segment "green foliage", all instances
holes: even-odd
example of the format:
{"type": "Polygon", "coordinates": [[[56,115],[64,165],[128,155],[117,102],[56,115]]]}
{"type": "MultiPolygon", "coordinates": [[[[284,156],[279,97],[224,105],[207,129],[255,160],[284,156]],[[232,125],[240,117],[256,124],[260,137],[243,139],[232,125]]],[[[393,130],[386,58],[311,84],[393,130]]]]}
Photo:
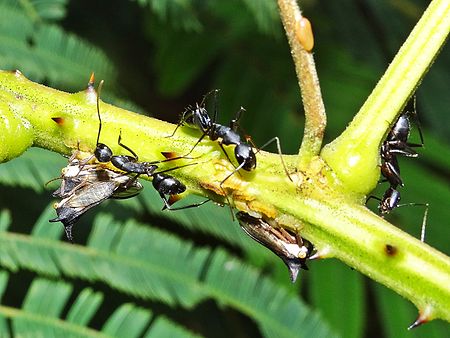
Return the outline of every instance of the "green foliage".
{"type": "Polygon", "coordinates": [[[66,32],[59,26],[47,23],[42,20],[63,15],[60,1],[50,1],[46,3],[23,1],[24,7],[18,7],[8,1],[3,1],[0,5],[0,61],[3,69],[19,69],[33,79],[37,81],[46,81],[52,85],[57,85],[67,89],[80,88],[86,82],[89,73],[95,70],[111,81],[115,78],[115,72],[106,55],[100,50],[72,34],[66,32]]]}
{"type": "MultiPolygon", "coordinates": [[[[109,202],[85,216],[75,228],[76,241],[87,245],[69,245],[60,240],[62,228],[47,221],[55,216],[44,183],[58,175],[66,160],[51,153],[33,149],[20,158],[0,166],[0,207],[6,210],[0,216],[0,299],[0,336],[7,336],[10,320],[16,330],[38,330],[46,336],[125,336],[142,336],[146,337],[191,336],[194,332],[206,336],[254,335],[275,336],[331,336],[326,324],[301,302],[301,293],[339,335],[347,337],[377,336],[392,337],[412,336],[443,337],[449,325],[436,321],[412,332],[405,331],[416,314],[413,306],[384,288],[375,285],[336,261],[310,263],[311,270],[302,274],[300,285],[291,286],[281,261],[244,236],[238,225],[231,222],[228,210],[211,204],[199,209],[173,213],[160,212],[162,204],[149,185],[137,199],[109,202]],[[28,282],[20,288],[13,283],[20,279],[28,282]]],[[[120,2],[97,8],[91,3],[85,7],[80,2],[30,1],[0,1],[0,69],[19,69],[28,77],[62,89],[82,89],[91,71],[107,81],[104,95],[115,95],[173,121],[186,105],[193,104],[212,88],[220,88],[219,119],[225,125],[242,104],[248,110],[241,124],[259,145],[275,135],[281,136],[283,151],[295,154],[301,139],[302,117],[294,70],[273,1],[156,1],[120,2]]],[[[314,51],[328,115],[327,139],[331,140],[341,132],[359,108],[427,4],[420,0],[403,2],[395,7],[388,2],[361,3],[356,1],[302,2],[304,13],[312,20],[316,41],[314,51]]],[[[447,174],[450,169],[448,96],[449,50],[447,46],[417,91],[418,112],[425,135],[425,149],[419,149],[420,159],[400,159],[406,187],[402,191],[402,202],[430,202],[426,242],[449,254],[448,229],[450,191],[447,174]]],[[[422,216],[421,208],[402,208],[388,217],[396,225],[418,237],[422,216]]],[[[381,184],[374,194],[381,197],[386,185],[381,184]]]]}
{"type": "MultiPolygon", "coordinates": [[[[143,226],[131,220],[123,224],[117,222],[109,215],[100,215],[95,219],[92,231],[86,246],[71,245],[60,242],[61,228],[57,231],[42,220],[49,218],[49,207],[32,230],[32,237],[3,231],[0,235],[0,264],[13,272],[26,269],[55,278],[81,278],[92,283],[101,282],[132,297],[161,302],[170,307],[180,306],[189,309],[206,298],[211,298],[223,305],[235,308],[252,317],[268,336],[292,337],[301,329],[306,337],[313,333],[318,337],[330,337],[331,333],[320,321],[319,317],[307,309],[305,305],[290,292],[275,285],[269,278],[262,276],[249,266],[220,249],[212,250],[200,247],[194,248],[191,243],[159,230],[143,226]]],[[[43,286],[34,282],[24,302],[22,311],[53,317],[59,316],[69,297],[71,286],[61,282],[43,286]],[[53,292],[53,297],[48,297],[47,292],[53,292]]],[[[136,330],[149,321],[149,314],[144,311],[133,310],[135,315],[129,314],[131,305],[123,305],[102,327],[105,333],[120,337],[126,332],[129,324],[136,330]],[[133,322],[128,324],[122,323],[127,317],[133,317],[133,322]]],[[[98,295],[87,296],[82,293],[69,314],[70,321],[80,317],[83,323],[88,322],[87,311],[94,313],[99,301],[98,295]],[[90,306],[80,314],[79,306],[90,306]]]]}
{"type": "Polygon", "coordinates": [[[66,14],[66,10],[67,0],[21,0],[19,1],[6,0],[2,1],[11,5],[16,3],[19,6],[21,6],[26,15],[36,22],[48,20],[56,20],[63,19],[66,14]]]}
{"type": "MultiPolygon", "coordinates": [[[[157,334],[174,334],[178,337],[194,337],[195,335],[161,315],[148,327],[154,316],[151,311],[141,308],[129,303],[123,304],[116,308],[99,331],[87,328],[86,324],[92,319],[98,309],[102,306],[103,294],[99,292],[93,292],[89,287],[75,293],[70,284],[59,281],[52,281],[47,279],[35,278],[32,283],[26,295],[21,309],[17,309],[0,305],[0,336],[5,337],[35,337],[60,337],[66,335],[73,337],[142,337],[145,333],[145,337],[157,337],[157,334]],[[76,297],[66,312],[64,308],[71,296],[76,297]],[[7,319],[11,321],[10,325],[11,329],[6,325],[7,319]]],[[[8,278],[8,273],[1,271],[0,276],[0,290],[7,286],[8,278]]]]}

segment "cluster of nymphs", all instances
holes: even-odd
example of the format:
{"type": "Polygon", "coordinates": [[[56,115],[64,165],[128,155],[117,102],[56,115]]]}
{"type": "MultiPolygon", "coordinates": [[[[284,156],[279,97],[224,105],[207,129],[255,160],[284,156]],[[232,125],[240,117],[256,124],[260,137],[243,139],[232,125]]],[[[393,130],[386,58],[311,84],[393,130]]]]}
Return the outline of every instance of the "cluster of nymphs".
{"type": "MultiPolygon", "coordinates": [[[[72,241],[72,229],[74,225],[84,213],[108,199],[126,199],[138,195],[143,188],[138,179],[142,175],[152,178],[153,187],[157,190],[164,203],[163,209],[178,210],[200,206],[210,200],[175,208],[171,205],[180,198],[176,197],[186,190],[186,185],[166,173],[183,167],[198,164],[192,163],[158,171],[158,164],[183,158],[187,159],[197,145],[206,137],[213,141],[217,141],[226,157],[236,167],[219,183],[226,199],[228,198],[223,186],[224,182],[241,169],[252,172],[256,167],[256,154],[270,143],[276,142],[283,166],[287,174],[286,166],[283,161],[279,139],[274,137],[257,150],[238,134],[238,123],[244,109],[242,107],[227,127],[216,122],[217,117],[216,90],[206,94],[201,103],[186,109],[173,133],[167,137],[172,137],[179,127],[186,124],[199,130],[203,133],[192,149],[184,156],[169,156],[164,152],[165,159],[151,162],[140,162],[136,153],[123,143],[120,131],[118,137],[118,145],[131,155],[115,155],[109,146],[100,142],[102,126],[99,99],[103,81],[101,81],[96,96],[99,125],[95,151],[89,154],[77,151],[70,157],[68,165],[62,169],[60,186],[52,195],[61,199],[55,206],[57,217],[49,221],[63,223],[67,238],[72,241]],[[214,114],[212,119],[205,107],[205,100],[210,94],[214,94],[214,114]],[[234,145],[234,155],[235,165],[225,150],[223,145],[234,145]]],[[[306,260],[312,256],[313,246],[297,234],[292,234],[278,225],[274,220],[266,219],[261,215],[238,212],[237,217],[245,233],[280,257],[288,268],[291,280],[295,281],[300,269],[307,269],[306,260]]],[[[88,91],[95,93],[93,74],[88,84],[88,91]]],[[[52,118],[60,126],[64,121],[61,117],[52,118]]]]}
{"type": "Polygon", "coordinates": [[[416,114],[415,96],[414,99],[414,112],[408,111],[400,115],[388,134],[386,140],[381,144],[380,154],[382,162],[381,167],[381,173],[385,181],[389,183],[389,187],[384,194],[380,201],[378,208],[382,214],[390,213],[394,208],[405,206],[426,206],[424,220],[422,225],[421,240],[424,241],[425,230],[425,226],[428,204],[418,203],[414,203],[400,204],[400,193],[397,187],[403,187],[404,183],[400,175],[400,169],[397,158],[398,155],[408,157],[418,157],[418,153],[412,148],[419,147],[423,147],[423,138],[416,114]],[[414,118],[418,127],[421,143],[412,143],[408,142],[411,128],[410,118],[414,118]]]}

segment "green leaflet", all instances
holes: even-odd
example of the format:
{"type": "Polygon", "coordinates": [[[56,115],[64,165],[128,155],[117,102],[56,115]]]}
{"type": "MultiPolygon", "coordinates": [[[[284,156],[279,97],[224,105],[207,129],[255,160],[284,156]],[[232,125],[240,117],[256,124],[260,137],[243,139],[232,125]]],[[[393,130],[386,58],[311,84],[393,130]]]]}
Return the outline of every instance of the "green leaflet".
{"type": "MultiPolygon", "coordinates": [[[[96,218],[93,230],[86,247],[66,243],[42,237],[38,238],[5,232],[0,233],[0,264],[13,271],[27,269],[59,278],[80,278],[87,281],[104,283],[132,297],[156,300],[164,303],[171,307],[180,306],[190,309],[202,300],[211,298],[224,305],[233,307],[255,319],[267,336],[291,337],[301,331],[308,337],[313,331],[316,336],[330,337],[331,333],[317,315],[311,312],[296,296],[257,272],[253,268],[234,258],[221,249],[212,250],[195,247],[190,243],[156,229],[145,227],[131,220],[122,225],[116,222],[109,215],[101,215],[96,218]]],[[[53,315],[57,314],[68,289],[62,287],[62,296],[51,306],[55,308],[53,315]]],[[[111,320],[107,330],[119,329],[116,320],[111,320]]],[[[127,310],[122,309],[118,316],[123,321],[127,310]]]]}
{"type": "Polygon", "coordinates": [[[85,83],[90,73],[94,70],[113,85],[115,76],[115,72],[107,57],[102,51],[70,33],[65,32],[58,26],[45,23],[34,25],[33,20],[22,11],[11,4],[3,3],[0,7],[0,21],[5,24],[0,25],[0,63],[2,69],[19,69],[37,81],[47,80],[50,84],[63,86],[67,88],[80,88],[81,84],[85,83]]]}

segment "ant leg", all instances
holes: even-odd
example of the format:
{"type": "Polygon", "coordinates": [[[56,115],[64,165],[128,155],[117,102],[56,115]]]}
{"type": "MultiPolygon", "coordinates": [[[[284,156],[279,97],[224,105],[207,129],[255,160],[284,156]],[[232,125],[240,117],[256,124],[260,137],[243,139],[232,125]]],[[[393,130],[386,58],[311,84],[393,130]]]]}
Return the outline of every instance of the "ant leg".
{"type": "Polygon", "coordinates": [[[414,115],[414,119],[418,130],[421,143],[420,147],[421,146],[422,147],[424,146],[424,142],[423,135],[422,133],[420,120],[419,120],[416,107],[416,95],[414,95],[413,106],[414,110],[415,111],[411,114],[414,115]]]}
{"type": "Polygon", "coordinates": [[[218,108],[218,103],[217,94],[219,91],[218,89],[214,89],[206,94],[205,95],[200,105],[200,106],[204,106],[204,102],[208,96],[212,93],[214,94],[214,103],[213,101],[214,109],[214,113],[212,121],[215,123],[217,122],[218,111],[217,106],[218,108]]]}
{"type": "Polygon", "coordinates": [[[192,153],[192,152],[196,147],[204,138],[207,134],[205,133],[203,133],[201,137],[200,137],[192,148],[188,153],[181,157],[184,158],[188,158],[186,157],[192,153]]]}
{"type": "MultiPolygon", "coordinates": [[[[224,148],[222,143],[220,142],[219,141],[219,146],[220,146],[228,161],[236,168],[236,167],[231,160],[229,156],[225,150],[225,148],[224,148]]],[[[243,165],[240,165],[241,169],[243,165]]],[[[233,174],[235,172],[234,170],[233,174]]]]}
{"type": "MultiPolygon", "coordinates": [[[[139,174],[134,175],[124,186],[125,191],[126,190],[132,186],[137,179],[138,179],[141,174],[137,173],[139,174]]],[[[130,176],[129,174],[125,174],[126,176],[130,176]]]]}
{"type": "Polygon", "coordinates": [[[176,127],[172,134],[168,136],[165,136],[165,138],[169,138],[174,136],[179,127],[184,125],[184,124],[189,117],[193,115],[191,106],[188,106],[184,112],[182,114],[179,122],[178,122],[176,127]]]}
{"type": "Polygon", "coordinates": [[[120,129],[118,140],[118,145],[130,152],[133,156],[135,159],[137,163],[138,161],[138,157],[136,153],[130,148],[122,143],[121,142],[122,137],[121,136],[121,131],[120,129]]]}
{"type": "Polygon", "coordinates": [[[201,202],[188,205],[179,207],[171,207],[167,200],[167,199],[164,195],[160,193],[161,198],[164,200],[164,204],[165,204],[162,210],[166,210],[174,211],[188,209],[192,208],[199,207],[204,204],[210,201],[210,199],[207,199],[201,202]]]}
{"type": "Polygon", "coordinates": [[[152,173],[151,177],[152,176],[153,176],[157,174],[160,174],[168,172],[182,168],[194,165],[196,165],[199,163],[190,163],[188,164],[187,164],[179,166],[164,170],[160,170],[162,171],[152,173]]]}
{"type": "Polygon", "coordinates": [[[230,127],[233,131],[237,131],[237,129],[239,126],[239,121],[242,115],[242,113],[246,111],[244,107],[243,109],[242,105],[236,114],[235,118],[230,121],[230,127]]]}
{"type": "Polygon", "coordinates": [[[279,152],[281,162],[283,166],[283,168],[287,176],[292,183],[293,181],[291,177],[290,178],[290,173],[288,172],[287,167],[284,161],[282,152],[281,148],[281,144],[279,139],[278,137],[274,137],[268,141],[260,147],[256,153],[260,152],[262,150],[269,145],[275,141],[277,146],[278,154],[279,152]]]}
{"type": "Polygon", "coordinates": [[[371,195],[366,199],[365,204],[366,206],[367,204],[369,201],[369,200],[374,199],[380,202],[382,201],[382,199],[376,196],[372,195],[371,195]]]}
{"type": "Polygon", "coordinates": [[[425,236],[426,225],[427,221],[428,211],[429,204],[427,202],[425,205],[425,210],[422,223],[421,232],[421,236],[420,238],[422,242],[424,242],[425,236]]]}
{"type": "Polygon", "coordinates": [[[188,153],[185,154],[185,155],[167,158],[167,157],[166,154],[168,155],[172,153],[170,152],[162,152],[163,156],[165,156],[166,158],[165,160],[156,161],[150,162],[148,162],[152,164],[157,163],[162,163],[176,160],[181,159],[196,159],[202,156],[192,157],[189,156],[193,151],[196,147],[203,139],[207,134],[208,133],[203,133],[201,137],[199,138],[195,144],[188,153]]]}
{"type": "Polygon", "coordinates": [[[228,197],[228,195],[223,187],[223,185],[230,177],[241,169],[245,163],[242,163],[237,167],[229,174],[226,176],[224,180],[223,179],[219,186],[222,191],[223,192],[228,205],[229,205],[230,210],[233,222],[235,219],[234,214],[232,208],[231,203],[228,197]]]}

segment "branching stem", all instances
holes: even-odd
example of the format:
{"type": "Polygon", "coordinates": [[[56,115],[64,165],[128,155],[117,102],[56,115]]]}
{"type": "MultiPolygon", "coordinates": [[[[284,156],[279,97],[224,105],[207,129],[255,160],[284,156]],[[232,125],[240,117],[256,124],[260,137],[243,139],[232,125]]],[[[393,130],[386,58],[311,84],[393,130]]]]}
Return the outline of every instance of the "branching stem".
{"type": "MultiPolygon", "coordinates": [[[[318,157],[325,123],[324,111],[317,79],[309,50],[311,46],[309,37],[301,35],[296,43],[292,34],[301,19],[297,8],[291,12],[294,0],[279,0],[280,9],[292,49],[297,71],[304,79],[300,80],[306,113],[305,136],[298,156],[286,156],[285,161],[289,170],[297,169],[296,186],[289,180],[279,164],[279,155],[259,151],[257,169],[232,176],[221,187],[221,182],[234,168],[225,158],[216,141],[203,140],[192,154],[199,166],[189,166],[173,171],[173,175],[182,180],[192,192],[206,195],[220,202],[224,201],[224,188],[237,209],[246,212],[257,212],[275,220],[281,226],[298,232],[316,246],[319,256],[323,258],[334,257],[394,290],[414,303],[421,313],[421,321],[439,318],[450,321],[450,258],[401,231],[363,206],[364,196],[374,187],[378,179],[379,146],[390,126],[438,53],[450,31],[450,3],[446,0],[433,0],[429,7],[381,80],[348,129],[337,139],[325,147],[318,157]]],[[[0,161],[4,162],[17,157],[32,145],[66,154],[77,148],[92,153],[95,147],[98,125],[95,93],[92,88],[73,94],[64,93],[29,81],[19,72],[0,72],[0,161]]],[[[154,161],[162,158],[161,152],[187,153],[199,139],[199,131],[183,127],[171,138],[175,125],[140,115],[100,102],[103,123],[102,142],[109,145],[117,155],[124,151],[116,144],[119,131],[129,148],[136,149],[141,161],[154,161]]],[[[166,165],[181,165],[194,160],[183,159],[166,165]]]]}
{"type": "Polygon", "coordinates": [[[310,25],[308,20],[302,16],[296,0],[278,0],[278,3],[283,24],[289,42],[301,93],[305,114],[305,123],[303,139],[299,152],[298,162],[297,166],[298,170],[303,170],[312,157],[319,155],[326,124],[326,116],[316,69],[313,56],[311,50],[314,41],[310,25]]]}

